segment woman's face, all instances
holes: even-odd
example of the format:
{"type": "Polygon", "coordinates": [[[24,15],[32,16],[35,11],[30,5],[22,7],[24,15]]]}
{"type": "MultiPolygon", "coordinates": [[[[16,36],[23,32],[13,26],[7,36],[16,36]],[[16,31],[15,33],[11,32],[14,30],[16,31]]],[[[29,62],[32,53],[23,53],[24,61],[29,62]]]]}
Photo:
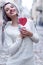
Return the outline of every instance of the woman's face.
{"type": "Polygon", "coordinates": [[[8,17],[12,18],[14,16],[18,13],[17,8],[13,5],[11,4],[7,4],[7,6],[6,4],[4,8],[6,13],[8,17]]]}

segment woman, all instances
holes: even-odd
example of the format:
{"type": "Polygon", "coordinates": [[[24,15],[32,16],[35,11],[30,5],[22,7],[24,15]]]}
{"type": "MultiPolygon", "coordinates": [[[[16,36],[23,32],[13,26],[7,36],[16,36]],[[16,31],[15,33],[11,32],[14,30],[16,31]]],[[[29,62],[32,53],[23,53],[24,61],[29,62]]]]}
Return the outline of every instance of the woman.
{"type": "Polygon", "coordinates": [[[3,14],[4,14],[3,19],[8,22],[8,21],[11,21],[11,24],[5,28],[4,32],[5,32],[5,42],[4,42],[4,47],[6,48],[4,49],[8,55],[9,56],[6,65],[33,65],[33,42],[38,42],[39,39],[38,39],[38,36],[34,27],[33,22],[31,22],[32,20],[29,20],[27,19],[27,23],[23,26],[21,24],[18,24],[19,21],[18,16],[19,15],[19,11],[17,5],[14,3],[14,5],[11,3],[8,2],[8,3],[7,3],[3,6],[3,14]],[[29,23],[28,21],[30,21],[29,23]],[[26,29],[28,29],[26,30],[26,29]],[[23,27],[23,28],[22,27],[23,27]],[[31,30],[31,31],[30,31],[31,30]]]}

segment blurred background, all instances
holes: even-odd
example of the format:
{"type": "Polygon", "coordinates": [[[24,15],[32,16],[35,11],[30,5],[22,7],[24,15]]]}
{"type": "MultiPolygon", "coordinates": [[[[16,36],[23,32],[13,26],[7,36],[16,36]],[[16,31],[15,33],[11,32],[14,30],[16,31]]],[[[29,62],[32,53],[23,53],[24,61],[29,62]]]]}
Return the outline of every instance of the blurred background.
{"type": "MultiPolygon", "coordinates": [[[[22,16],[30,18],[33,20],[34,24],[39,35],[39,43],[35,44],[34,42],[33,46],[34,56],[34,61],[35,65],[43,65],[43,0],[0,0],[0,65],[5,65],[6,60],[5,57],[7,56],[4,56],[4,52],[1,50],[3,49],[2,46],[2,40],[1,42],[2,36],[1,37],[2,33],[2,26],[1,26],[3,22],[2,13],[2,7],[5,1],[6,2],[10,2],[15,3],[13,2],[17,3],[18,7],[19,5],[20,11],[20,16],[22,16]],[[22,14],[21,15],[21,13],[22,13],[22,14]],[[3,62],[3,63],[2,64],[2,62],[3,62]]],[[[3,33],[3,35],[4,35],[4,34],[3,33]]]]}

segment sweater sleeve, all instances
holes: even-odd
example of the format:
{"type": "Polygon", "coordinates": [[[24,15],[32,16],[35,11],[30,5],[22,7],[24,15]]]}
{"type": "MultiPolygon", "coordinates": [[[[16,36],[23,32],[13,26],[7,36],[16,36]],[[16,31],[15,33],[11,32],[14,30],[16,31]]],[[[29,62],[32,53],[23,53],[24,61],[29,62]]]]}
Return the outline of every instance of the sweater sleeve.
{"type": "Polygon", "coordinates": [[[31,22],[31,30],[33,34],[31,38],[33,42],[38,43],[39,39],[38,31],[36,29],[34,24],[32,20],[31,20],[30,24],[31,22]]]}
{"type": "Polygon", "coordinates": [[[22,40],[22,39],[20,35],[18,35],[15,42],[14,43],[12,39],[5,31],[5,40],[4,45],[7,49],[7,51],[10,55],[15,54],[16,54],[16,53],[19,49],[22,43],[21,44],[22,40]],[[8,47],[6,47],[7,44],[8,47]]]}

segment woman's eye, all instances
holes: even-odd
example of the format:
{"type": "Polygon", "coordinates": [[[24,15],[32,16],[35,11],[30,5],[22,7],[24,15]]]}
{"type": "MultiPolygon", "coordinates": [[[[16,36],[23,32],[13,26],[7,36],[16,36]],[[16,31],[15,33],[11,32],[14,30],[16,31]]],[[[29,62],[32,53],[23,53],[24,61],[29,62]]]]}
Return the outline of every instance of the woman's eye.
{"type": "Polygon", "coordinates": [[[10,10],[8,9],[10,8],[6,8],[6,11],[10,10]]]}
{"type": "Polygon", "coordinates": [[[5,10],[8,11],[8,9],[5,10]]]}

